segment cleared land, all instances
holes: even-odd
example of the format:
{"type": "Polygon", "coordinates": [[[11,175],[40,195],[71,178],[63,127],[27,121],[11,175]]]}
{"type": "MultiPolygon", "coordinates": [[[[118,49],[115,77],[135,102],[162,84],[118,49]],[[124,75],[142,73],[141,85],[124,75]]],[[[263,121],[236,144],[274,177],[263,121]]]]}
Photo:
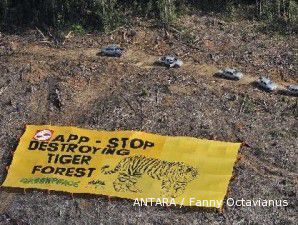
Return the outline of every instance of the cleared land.
{"type": "Polygon", "coordinates": [[[71,195],[51,192],[14,190],[8,189],[0,189],[0,224],[190,224],[294,224],[296,218],[297,194],[298,98],[280,93],[267,93],[256,87],[252,82],[261,75],[267,74],[282,87],[298,82],[296,69],[295,52],[297,48],[297,36],[289,36],[269,35],[261,31],[261,24],[244,21],[236,23],[223,21],[213,17],[182,17],[175,28],[165,30],[152,24],[137,21],[133,27],[122,27],[109,34],[88,35],[71,37],[62,44],[56,45],[49,39],[46,43],[39,32],[34,30],[18,35],[0,34],[0,163],[0,181],[4,180],[7,166],[10,162],[15,149],[26,124],[43,124],[72,125],[86,128],[113,130],[117,129],[138,130],[170,135],[182,135],[226,141],[245,141],[251,146],[241,148],[241,159],[236,165],[228,196],[237,199],[286,199],[290,204],[286,207],[225,207],[223,212],[194,208],[133,207],[133,201],[121,199],[108,200],[106,196],[95,196],[71,195]],[[236,66],[248,76],[239,82],[222,79],[212,76],[217,70],[227,66],[236,66]],[[177,54],[186,64],[180,69],[169,69],[154,65],[154,60],[164,54],[177,54]],[[119,43],[128,50],[122,58],[109,58],[96,55],[99,48],[109,43],[119,43]]]}

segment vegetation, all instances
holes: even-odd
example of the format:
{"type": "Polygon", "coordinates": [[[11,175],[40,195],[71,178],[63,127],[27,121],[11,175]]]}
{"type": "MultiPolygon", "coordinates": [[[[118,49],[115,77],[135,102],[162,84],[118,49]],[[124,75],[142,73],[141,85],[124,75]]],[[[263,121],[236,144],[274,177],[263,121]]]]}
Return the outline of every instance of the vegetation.
{"type": "Polygon", "coordinates": [[[297,24],[297,13],[298,5],[297,0],[198,0],[104,0],[0,0],[0,24],[7,27],[16,26],[51,26],[59,29],[75,25],[89,28],[97,30],[110,30],[125,22],[128,15],[136,15],[156,19],[164,23],[169,23],[172,21],[187,8],[194,11],[198,9],[208,12],[212,11],[219,12],[223,12],[232,16],[242,8],[251,10],[242,10],[241,13],[245,12],[248,17],[259,18],[274,24],[280,24],[289,26],[297,24]]]}

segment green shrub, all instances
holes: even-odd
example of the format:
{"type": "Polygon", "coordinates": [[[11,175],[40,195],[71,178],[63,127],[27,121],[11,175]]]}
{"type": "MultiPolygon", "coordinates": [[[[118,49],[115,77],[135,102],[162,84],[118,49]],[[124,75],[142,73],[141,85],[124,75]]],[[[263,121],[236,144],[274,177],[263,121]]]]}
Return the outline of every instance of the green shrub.
{"type": "Polygon", "coordinates": [[[41,0],[0,0],[0,23],[5,24],[9,27],[14,26],[32,26],[49,26],[60,29],[67,27],[73,24],[78,24],[82,27],[72,27],[75,31],[82,32],[84,28],[108,31],[113,29],[120,25],[131,16],[137,15],[148,18],[153,18],[165,24],[172,23],[179,14],[183,14],[187,8],[195,12],[198,9],[208,12],[222,12],[226,13],[232,18],[237,18],[238,14],[246,13],[248,15],[254,14],[253,17],[257,16],[270,24],[275,23],[280,25],[282,20],[288,26],[295,27],[298,22],[297,19],[298,8],[296,0],[214,0],[41,0]],[[255,11],[250,11],[253,7],[255,11]],[[250,10],[244,10],[249,8],[250,10]]]}
{"type": "Polygon", "coordinates": [[[81,35],[85,33],[85,31],[82,25],[78,24],[75,24],[71,26],[71,31],[72,31],[76,34],[77,34],[81,35]]]}

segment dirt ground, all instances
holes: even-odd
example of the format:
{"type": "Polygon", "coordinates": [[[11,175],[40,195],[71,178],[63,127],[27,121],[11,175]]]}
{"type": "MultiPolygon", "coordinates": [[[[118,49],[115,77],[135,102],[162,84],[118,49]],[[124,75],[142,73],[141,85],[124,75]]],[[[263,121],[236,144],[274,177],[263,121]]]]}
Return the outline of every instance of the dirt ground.
{"type": "Polygon", "coordinates": [[[6,168],[10,163],[15,149],[26,124],[40,124],[69,125],[93,129],[117,130],[138,130],[169,135],[181,135],[225,141],[245,141],[250,147],[241,147],[240,158],[234,169],[234,176],[227,196],[236,199],[256,199],[288,200],[288,207],[231,207],[225,206],[223,211],[209,210],[198,208],[134,207],[131,200],[108,198],[104,196],[85,195],[73,195],[53,192],[49,193],[37,190],[27,191],[4,188],[0,188],[0,224],[171,224],[297,224],[297,190],[298,104],[297,97],[284,94],[281,89],[287,85],[298,83],[296,58],[297,52],[297,36],[293,35],[284,36],[267,34],[262,31],[260,23],[248,21],[232,22],[209,16],[189,16],[180,19],[175,27],[171,27],[165,30],[151,22],[136,21],[132,27],[122,27],[109,34],[88,34],[81,36],[74,35],[57,45],[45,33],[46,39],[36,30],[31,30],[21,34],[0,34],[0,183],[5,179],[6,168]],[[168,69],[154,64],[155,59],[164,54],[176,54],[186,63],[181,69],[168,69]],[[245,72],[245,78],[240,81],[226,80],[213,76],[216,71],[227,66],[235,66],[245,72]],[[99,48],[110,43],[118,43],[127,50],[121,59],[98,56],[99,48]],[[280,85],[280,90],[274,93],[268,93],[258,88],[253,81],[261,75],[267,75],[280,85]]]}

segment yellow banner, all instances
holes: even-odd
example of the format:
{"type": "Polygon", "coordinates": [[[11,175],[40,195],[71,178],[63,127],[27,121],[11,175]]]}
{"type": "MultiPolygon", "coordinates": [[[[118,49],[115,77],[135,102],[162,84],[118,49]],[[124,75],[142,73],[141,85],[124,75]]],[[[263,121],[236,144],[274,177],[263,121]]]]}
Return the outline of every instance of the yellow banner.
{"type": "Polygon", "coordinates": [[[231,178],[234,164],[241,144],[197,139],[190,137],[177,137],[165,136],[135,131],[99,131],[70,127],[52,126],[48,125],[40,126],[29,125],[21,138],[5,181],[2,186],[11,187],[44,189],[76,193],[91,193],[133,199],[137,201],[164,201],[160,199],[169,199],[177,204],[189,206],[221,207],[231,178]]]}

